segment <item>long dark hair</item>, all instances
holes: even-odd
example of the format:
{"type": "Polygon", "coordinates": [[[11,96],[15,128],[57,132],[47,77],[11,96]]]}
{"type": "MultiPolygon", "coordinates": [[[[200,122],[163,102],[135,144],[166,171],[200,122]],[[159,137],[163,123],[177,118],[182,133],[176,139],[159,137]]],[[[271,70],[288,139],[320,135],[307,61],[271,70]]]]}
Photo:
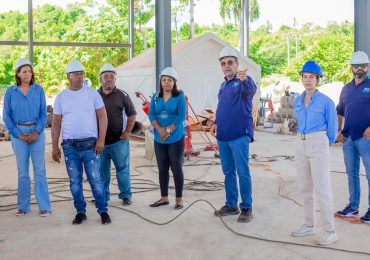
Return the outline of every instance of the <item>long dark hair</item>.
{"type": "Polygon", "coordinates": [[[32,66],[28,65],[25,65],[20,67],[16,70],[15,77],[16,83],[19,87],[21,85],[21,81],[20,77],[17,76],[17,73],[20,73],[21,69],[26,66],[29,66],[31,70],[32,75],[30,83],[30,86],[34,84],[35,82],[35,74],[32,66]]]}
{"type": "MultiPolygon", "coordinates": [[[[174,80],[174,84],[173,88],[171,92],[171,94],[173,97],[177,97],[179,94],[183,92],[182,90],[178,90],[177,88],[177,84],[175,79],[169,76],[166,76],[172,78],[174,80]]],[[[158,97],[159,95],[159,97],[163,97],[163,89],[161,81],[161,78],[160,81],[160,89],[158,97]]]]}

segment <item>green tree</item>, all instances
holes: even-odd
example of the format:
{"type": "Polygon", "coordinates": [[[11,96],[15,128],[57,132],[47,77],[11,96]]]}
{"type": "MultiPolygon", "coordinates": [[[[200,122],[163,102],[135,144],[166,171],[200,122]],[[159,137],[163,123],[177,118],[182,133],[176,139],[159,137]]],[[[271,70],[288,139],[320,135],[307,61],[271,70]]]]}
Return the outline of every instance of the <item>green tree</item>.
{"type": "Polygon", "coordinates": [[[353,27],[347,23],[339,25],[335,23],[330,23],[324,32],[313,37],[313,41],[309,45],[310,47],[305,50],[298,59],[292,61],[292,65],[282,67],[281,72],[295,80],[299,80],[300,78],[298,72],[307,60],[314,60],[319,63],[323,70],[324,74],[323,82],[328,82],[337,81],[348,82],[352,77],[351,73],[349,69],[348,62],[353,51],[354,42],[353,27]]]}
{"type": "Polygon", "coordinates": [[[175,37],[177,43],[179,40],[179,22],[182,20],[185,13],[186,5],[187,3],[182,0],[175,0],[171,2],[171,14],[174,27],[175,31],[175,37]]]}
{"type": "Polygon", "coordinates": [[[143,48],[144,50],[148,48],[147,37],[147,31],[144,27],[154,16],[155,11],[155,7],[152,1],[150,0],[141,0],[139,1],[135,1],[135,13],[134,11],[135,17],[135,25],[137,25],[136,29],[137,29],[140,34],[142,35],[143,43],[143,48]]]}
{"type": "MultiPolygon", "coordinates": [[[[222,18],[223,19],[227,18],[230,19],[234,18],[234,22],[239,25],[239,49],[241,49],[242,43],[242,34],[241,34],[243,26],[242,19],[243,4],[243,0],[220,0],[220,14],[222,18]]],[[[258,20],[260,14],[259,7],[257,0],[250,0],[249,3],[250,3],[249,8],[250,16],[249,18],[251,23],[257,20],[258,20]]]]}
{"type": "Polygon", "coordinates": [[[28,21],[27,14],[23,14],[18,11],[11,11],[4,13],[0,14],[0,40],[5,41],[27,41],[28,37],[28,21]]]}
{"type": "Polygon", "coordinates": [[[72,5],[66,10],[60,7],[55,6],[48,4],[46,4],[40,7],[34,8],[34,41],[60,41],[61,37],[69,31],[77,20],[83,15],[87,15],[85,11],[79,4],[72,5]]]}
{"type": "Polygon", "coordinates": [[[189,39],[190,39],[194,38],[195,34],[195,26],[194,13],[194,9],[195,5],[194,0],[180,0],[180,3],[184,3],[188,5],[189,9],[189,39]]]}
{"type": "MultiPolygon", "coordinates": [[[[228,18],[230,19],[234,18],[235,23],[240,23],[240,20],[243,6],[243,0],[220,0],[220,14],[223,19],[228,18]]],[[[259,19],[260,14],[258,1],[256,0],[250,0],[249,10],[250,12],[250,21],[253,22],[259,19]]]]}

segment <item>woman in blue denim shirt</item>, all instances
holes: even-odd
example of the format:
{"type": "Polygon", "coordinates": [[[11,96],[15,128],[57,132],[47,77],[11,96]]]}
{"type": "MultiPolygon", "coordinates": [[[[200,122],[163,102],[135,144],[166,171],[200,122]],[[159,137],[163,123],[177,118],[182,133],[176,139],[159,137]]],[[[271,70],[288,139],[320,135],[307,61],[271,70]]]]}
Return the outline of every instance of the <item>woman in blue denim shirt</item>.
{"type": "Polygon", "coordinates": [[[335,141],[337,129],[337,118],[334,103],[331,99],[317,90],[317,85],[323,76],[322,69],[316,62],[311,60],[306,62],[300,72],[305,91],[294,100],[294,108],[295,116],[298,122],[296,146],[296,170],[300,180],[301,188],[301,192],[303,199],[303,207],[305,214],[305,223],[298,229],[290,234],[293,236],[298,237],[315,234],[316,230],[315,226],[316,222],[315,214],[314,197],[317,199],[320,212],[323,229],[323,235],[316,243],[322,245],[327,245],[333,243],[338,239],[335,231],[333,205],[330,174],[330,163],[329,145],[335,141]]]}
{"type": "Polygon", "coordinates": [[[18,171],[18,195],[17,199],[18,207],[17,216],[22,216],[30,211],[30,200],[31,194],[30,189],[29,160],[31,156],[33,166],[34,178],[34,189],[36,200],[38,204],[40,216],[44,217],[49,215],[51,211],[50,201],[46,177],[45,162],[45,136],[44,129],[46,125],[47,116],[45,95],[43,89],[40,85],[34,83],[35,79],[32,65],[27,59],[19,59],[15,67],[15,76],[16,84],[8,88],[5,95],[3,116],[5,124],[11,135],[11,140],[16,159],[18,171]]]}
{"type": "Polygon", "coordinates": [[[186,102],[184,94],[177,89],[177,84],[178,77],[176,72],[173,68],[169,67],[163,70],[160,76],[160,92],[153,97],[150,104],[149,114],[149,118],[154,128],[154,145],[159,173],[159,178],[161,193],[161,199],[150,205],[152,208],[169,204],[168,197],[169,171],[170,165],[175,183],[176,197],[175,209],[181,209],[183,206],[182,195],[184,179],[182,167],[184,152],[184,143],[185,129],[183,123],[186,117],[186,102]]]}

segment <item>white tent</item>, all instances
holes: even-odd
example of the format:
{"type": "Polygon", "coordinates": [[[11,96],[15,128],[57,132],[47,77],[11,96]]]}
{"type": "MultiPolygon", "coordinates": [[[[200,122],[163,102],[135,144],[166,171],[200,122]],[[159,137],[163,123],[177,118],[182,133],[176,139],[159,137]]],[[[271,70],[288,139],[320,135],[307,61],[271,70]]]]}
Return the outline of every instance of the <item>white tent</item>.
{"type": "Polygon", "coordinates": [[[344,85],[344,83],[340,82],[333,82],[321,86],[318,88],[320,92],[326,95],[334,101],[334,102],[336,106],[339,102],[339,99],[341,91],[344,85]]]}
{"type": "MultiPolygon", "coordinates": [[[[172,63],[179,76],[178,88],[183,90],[188,97],[190,103],[196,112],[199,113],[207,107],[211,107],[215,112],[217,105],[217,96],[220,85],[224,77],[218,59],[219,53],[222,48],[229,45],[213,34],[210,33],[198,38],[178,43],[172,45],[172,63]]],[[[141,107],[141,101],[135,95],[135,91],[140,91],[149,99],[155,92],[155,48],[150,48],[132,59],[117,67],[117,87],[128,92],[135,105],[136,109],[138,113],[137,120],[143,122],[147,118],[141,107]]],[[[240,53],[238,51],[239,63],[239,69],[248,68],[248,73],[254,80],[258,86],[260,85],[261,71],[260,66],[240,53]]],[[[254,100],[259,102],[259,89],[254,100]]]]}

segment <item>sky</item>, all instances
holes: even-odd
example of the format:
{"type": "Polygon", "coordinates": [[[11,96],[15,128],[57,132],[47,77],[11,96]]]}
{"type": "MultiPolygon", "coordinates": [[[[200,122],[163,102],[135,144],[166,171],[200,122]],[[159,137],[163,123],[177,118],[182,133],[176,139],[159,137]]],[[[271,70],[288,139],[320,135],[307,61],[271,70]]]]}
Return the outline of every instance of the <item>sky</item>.
{"type": "MultiPolygon", "coordinates": [[[[258,0],[260,8],[260,17],[258,21],[251,24],[251,28],[254,29],[261,25],[266,24],[268,20],[273,25],[273,29],[276,30],[283,24],[293,26],[294,16],[300,25],[308,22],[312,22],[317,25],[324,26],[330,21],[334,21],[341,22],[346,20],[353,22],[354,20],[354,0],[258,0]]],[[[195,13],[195,19],[197,23],[205,25],[215,23],[223,23],[219,15],[219,0],[199,0],[196,2],[195,13]],[[205,14],[215,14],[213,15],[203,15],[205,14]]]]}
{"type": "MultiPolygon", "coordinates": [[[[338,22],[347,21],[353,22],[354,18],[354,11],[353,0],[258,0],[260,7],[260,20],[251,24],[251,30],[255,29],[259,26],[265,24],[269,21],[273,25],[273,30],[277,30],[282,24],[292,26],[295,17],[298,23],[298,26],[308,22],[311,22],[317,25],[324,26],[330,21],[334,21],[338,22]]],[[[222,20],[219,14],[219,0],[195,0],[195,21],[201,25],[222,24],[222,20]]],[[[5,12],[11,10],[19,10],[23,12],[27,12],[27,6],[28,0],[17,0],[13,1],[5,0],[0,0],[0,12],[5,12]],[[18,5],[13,5],[15,1],[18,5]]],[[[85,0],[33,0],[33,6],[41,5],[48,3],[66,7],[68,3],[81,2],[85,0]]]]}

